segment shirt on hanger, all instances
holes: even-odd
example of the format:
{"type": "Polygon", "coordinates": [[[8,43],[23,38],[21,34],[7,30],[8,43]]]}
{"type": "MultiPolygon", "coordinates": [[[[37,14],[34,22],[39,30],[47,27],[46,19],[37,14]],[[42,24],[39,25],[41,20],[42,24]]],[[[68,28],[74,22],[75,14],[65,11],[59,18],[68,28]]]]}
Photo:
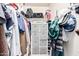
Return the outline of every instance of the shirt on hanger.
{"type": "Polygon", "coordinates": [[[21,55],[20,44],[19,32],[18,28],[19,30],[18,25],[18,21],[16,11],[13,7],[9,6],[7,6],[11,11],[10,12],[11,18],[12,16],[12,20],[14,23],[14,25],[12,29],[12,37],[10,41],[10,55],[12,56],[16,56],[19,55],[17,56],[21,55]]]}
{"type": "Polygon", "coordinates": [[[7,6],[3,4],[2,3],[2,7],[4,14],[6,21],[6,26],[7,30],[11,30],[11,28],[13,25],[14,24],[12,19],[11,16],[11,10],[7,8],[7,6]]]}
{"type": "Polygon", "coordinates": [[[20,14],[18,16],[17,14],[18,22],[19,30],[20,32],[24,32],[25,30],[24,23],[23,19],[24,21],[24,17],[20,14]]]}
{"type": "Polygon", "coordinates": [[[5,23],[6,19],[5,18],[4,12],[2,8],[2,4],[0,4],[0,24],[1,24],[5,23]]]}

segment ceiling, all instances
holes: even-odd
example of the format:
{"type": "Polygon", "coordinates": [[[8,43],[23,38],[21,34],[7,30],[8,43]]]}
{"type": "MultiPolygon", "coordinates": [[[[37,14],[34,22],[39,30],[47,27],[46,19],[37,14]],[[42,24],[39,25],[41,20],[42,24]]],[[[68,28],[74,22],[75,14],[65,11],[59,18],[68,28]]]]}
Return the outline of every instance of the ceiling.
{"type": "Polygon", "coordinates": [[[29,6],[49,6],[50,3],[27,3],[24,5],[29,6]]]}

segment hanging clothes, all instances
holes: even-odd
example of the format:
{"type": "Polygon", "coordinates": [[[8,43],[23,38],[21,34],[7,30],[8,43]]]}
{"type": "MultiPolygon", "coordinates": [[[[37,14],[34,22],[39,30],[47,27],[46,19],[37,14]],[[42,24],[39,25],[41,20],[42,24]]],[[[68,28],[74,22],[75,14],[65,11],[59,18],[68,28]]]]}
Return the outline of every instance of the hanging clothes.
{"type": "Polygon", "coordinates": [[[52,38],[57,39],[59,35],[59,24],[58,23],[59,19],[58,18],[54,18],[56,19],[50,23],[52,24],[50,24],[48,34],[50,38],[52,38]]]}
{"type": "Polygon", "coordinates": [[[74,30],[76,26],[76,22],[77,24],[75,16],[73,14],[73,10],[68,9],[64,9],[60,12],[59,13],[58,17],[60,18],[59,22],[62,26],[63,24],[64,29],[66,32],[70,32],[74,31],[74,30]]]}
{"type": "Polygon", "coordinates": [[[30,46],[31,48],[30,44],[31,45],[30,39],[31,41],[30,36],[30,32],[29,28],[28,23],[26,20],[26,17],[24,21],[25,29],[26,39],[27,43],[26,41],[27,46],[26,44],[27,48],[27,55],[30,54],[31,50],[30,46]]]}
{"type": "Polygon", "coordinates": [[[26,38],[25,35],[26,37],[25,33],[25,29],[24,20],[25,20],[22,14],[18,12],[17,13],[18,25],[19,29],[20,39],[20,46],[22,54],[22,57],[25,53],[26,55],[26,38]]]}
{"type": "Polygon", "coordinates": [[[3,25],[6,21],[5,14],[2,7],[2,4],[0,4],[0,56],[8,56],[9,54],[8,46],[5,34],[4,27],[3,25]]]}
{"type": "Polygon", "coordinates": [[[12,19],[14,23],[14,25],[12,31],[12,37],[10,41],[10,46],[11,56],[17,56],[21,55],[20,44],[19,32],[18,28],[19,30],[18,25],[18,23],[16,11],[13,7],[9,6],[6,7],[9,8],[11,11],[10,12],[12,19]]]}
{"type": "Polygon", "coordinates": [[[27,38],[25,37],[25,35],[26,37],[25,32],[20,32],[20,46],[22,55],[21,53],[22,57],[23,56],[27,53],[26,46],[27,43],[25,39],[27,38]]]}
{"type": "Polygon", "coordinates": [[[60,30],[58,38],[56,40],[52,40],[51,42],[52,46],[52,56],[64,56],[64,52],[63,43],[62,30],[62,26],[60,24],[59,28],[60,26],[60,30]]]}
{"type": "Polygon", "coordinates": [[[11,40],[13,36],[12,35],[12,31],[14,24],[13,19],[12,21],[11,13],[10,15],[11,10],[6,7],[7,6],[3,4],[2,7],[3,5],[4,14],[5,12],[6,24],[5,22],[4,27],[6,38],[7,42],[9,51],[9,55],[11,55],[10,46],[10,40],[11,40]]]}
{"type": "Polygon", "coordinates": [[[7,41],[5,35],[4,29],[3,25],[0,25],[0,56],[8,56],[9,54],[8,46],[7,41]]]}
{"type": "Polygon", "coordinates": [[[70,32],[74,31],[74,30],[76,26],[77,21],[76,23],[76,17],[75,19],[74,15],[70,14],[70,16],[69,14],[67,18],[68,20],[63,26],[65,30],[65,31],[70,32]]]}
{"type": "Polygon", "coordinates": [[[11,10],[7,8],[7,6],[3,4],[3,6],[2,4],[3,10],[5,14],[6,22],[6,26],[7,30],[11,30],[13,26],[14,23],[11,17],[11,13],[10,15],[11,10]]]}
{"type": "Polygon", "coordinates": [[[57,18],[52,22],[51,20],[51,23],[49,22],[48,32],[49,30],[48,34],[49,38],[51,41],[52,53],[51,55],[54,56],[63,56],[64,54],[63,44],[62,31],[62,26],[60,26],[58,22],[60,20],[57,18]]]}
{"type": "Polygon", "coordinates": [[[17,14],[18,22],[19,32],[25,32],[24,22],[24,18],[23,15],[21,15],[18,11],[17,14]]]}
{"type": "Polygon", "coordinates": [[[0,24],[2,24],[6,22],[5,16],[2,6],[1,2],[0,5],[0,24]]]}
{"type": "Polygon", "coordinates": [[[26,37],[25,35],[26,39],[26,45],[27,53],[24,55],[30,55],[31,51],[31,45],[30,47],[31,43],[30,41],[31,33],[31,25],[29,21],[26,17],[24,12],[22,10],[21,13],[24,17],[24,21],[25,31],[26,37]]]}

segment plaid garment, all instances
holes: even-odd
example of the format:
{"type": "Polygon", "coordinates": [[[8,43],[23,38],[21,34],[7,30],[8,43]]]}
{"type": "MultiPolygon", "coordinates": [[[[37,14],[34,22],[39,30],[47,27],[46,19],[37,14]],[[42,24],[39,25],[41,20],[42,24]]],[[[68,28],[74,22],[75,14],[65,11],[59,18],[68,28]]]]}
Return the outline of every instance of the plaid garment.
{"type": "Polygon", "coordinates": [[[54,40],[52,37],[51,41],[52,51],[52,56],[64,56],[64,52],[63,45],[62,32],[62,26],[61,25],[59,26],[60,30],[59,35],[57,40],[54,40]],[[52,39],[53,39],[53,40],[52,41],[52,39]]]}
{"type": "MultiPolygon", "coordinates": [[[[57,38],[58,39],[54,39],[54,37],[50,37],[48,33],[49,40],[48,38],[48,51],[49,49],[48,53],[51,49],[52,47],[52,56],[63,56],[64,54],[63,44],[62,33],[63,28],[62,27],[64,26],[58,25],[59,27],[58,26],[59,30],[59,34],[57,38]]],[[[51,24],[51,21],[46,22],[48,23],[48,31],[51,24]]]]}

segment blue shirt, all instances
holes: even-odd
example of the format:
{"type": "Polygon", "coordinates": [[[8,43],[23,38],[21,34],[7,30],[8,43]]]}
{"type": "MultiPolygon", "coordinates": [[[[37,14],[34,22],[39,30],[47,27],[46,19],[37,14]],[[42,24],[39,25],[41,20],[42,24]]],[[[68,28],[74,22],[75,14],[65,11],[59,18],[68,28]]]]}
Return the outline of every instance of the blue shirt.
{"type": "Polygon", "coordinates": [[[25,31],[24,22],[24,17],[20,14],[16,17],[18,18],[18,22],[19,30],[20,32],[24,32],[25,31]]]}

